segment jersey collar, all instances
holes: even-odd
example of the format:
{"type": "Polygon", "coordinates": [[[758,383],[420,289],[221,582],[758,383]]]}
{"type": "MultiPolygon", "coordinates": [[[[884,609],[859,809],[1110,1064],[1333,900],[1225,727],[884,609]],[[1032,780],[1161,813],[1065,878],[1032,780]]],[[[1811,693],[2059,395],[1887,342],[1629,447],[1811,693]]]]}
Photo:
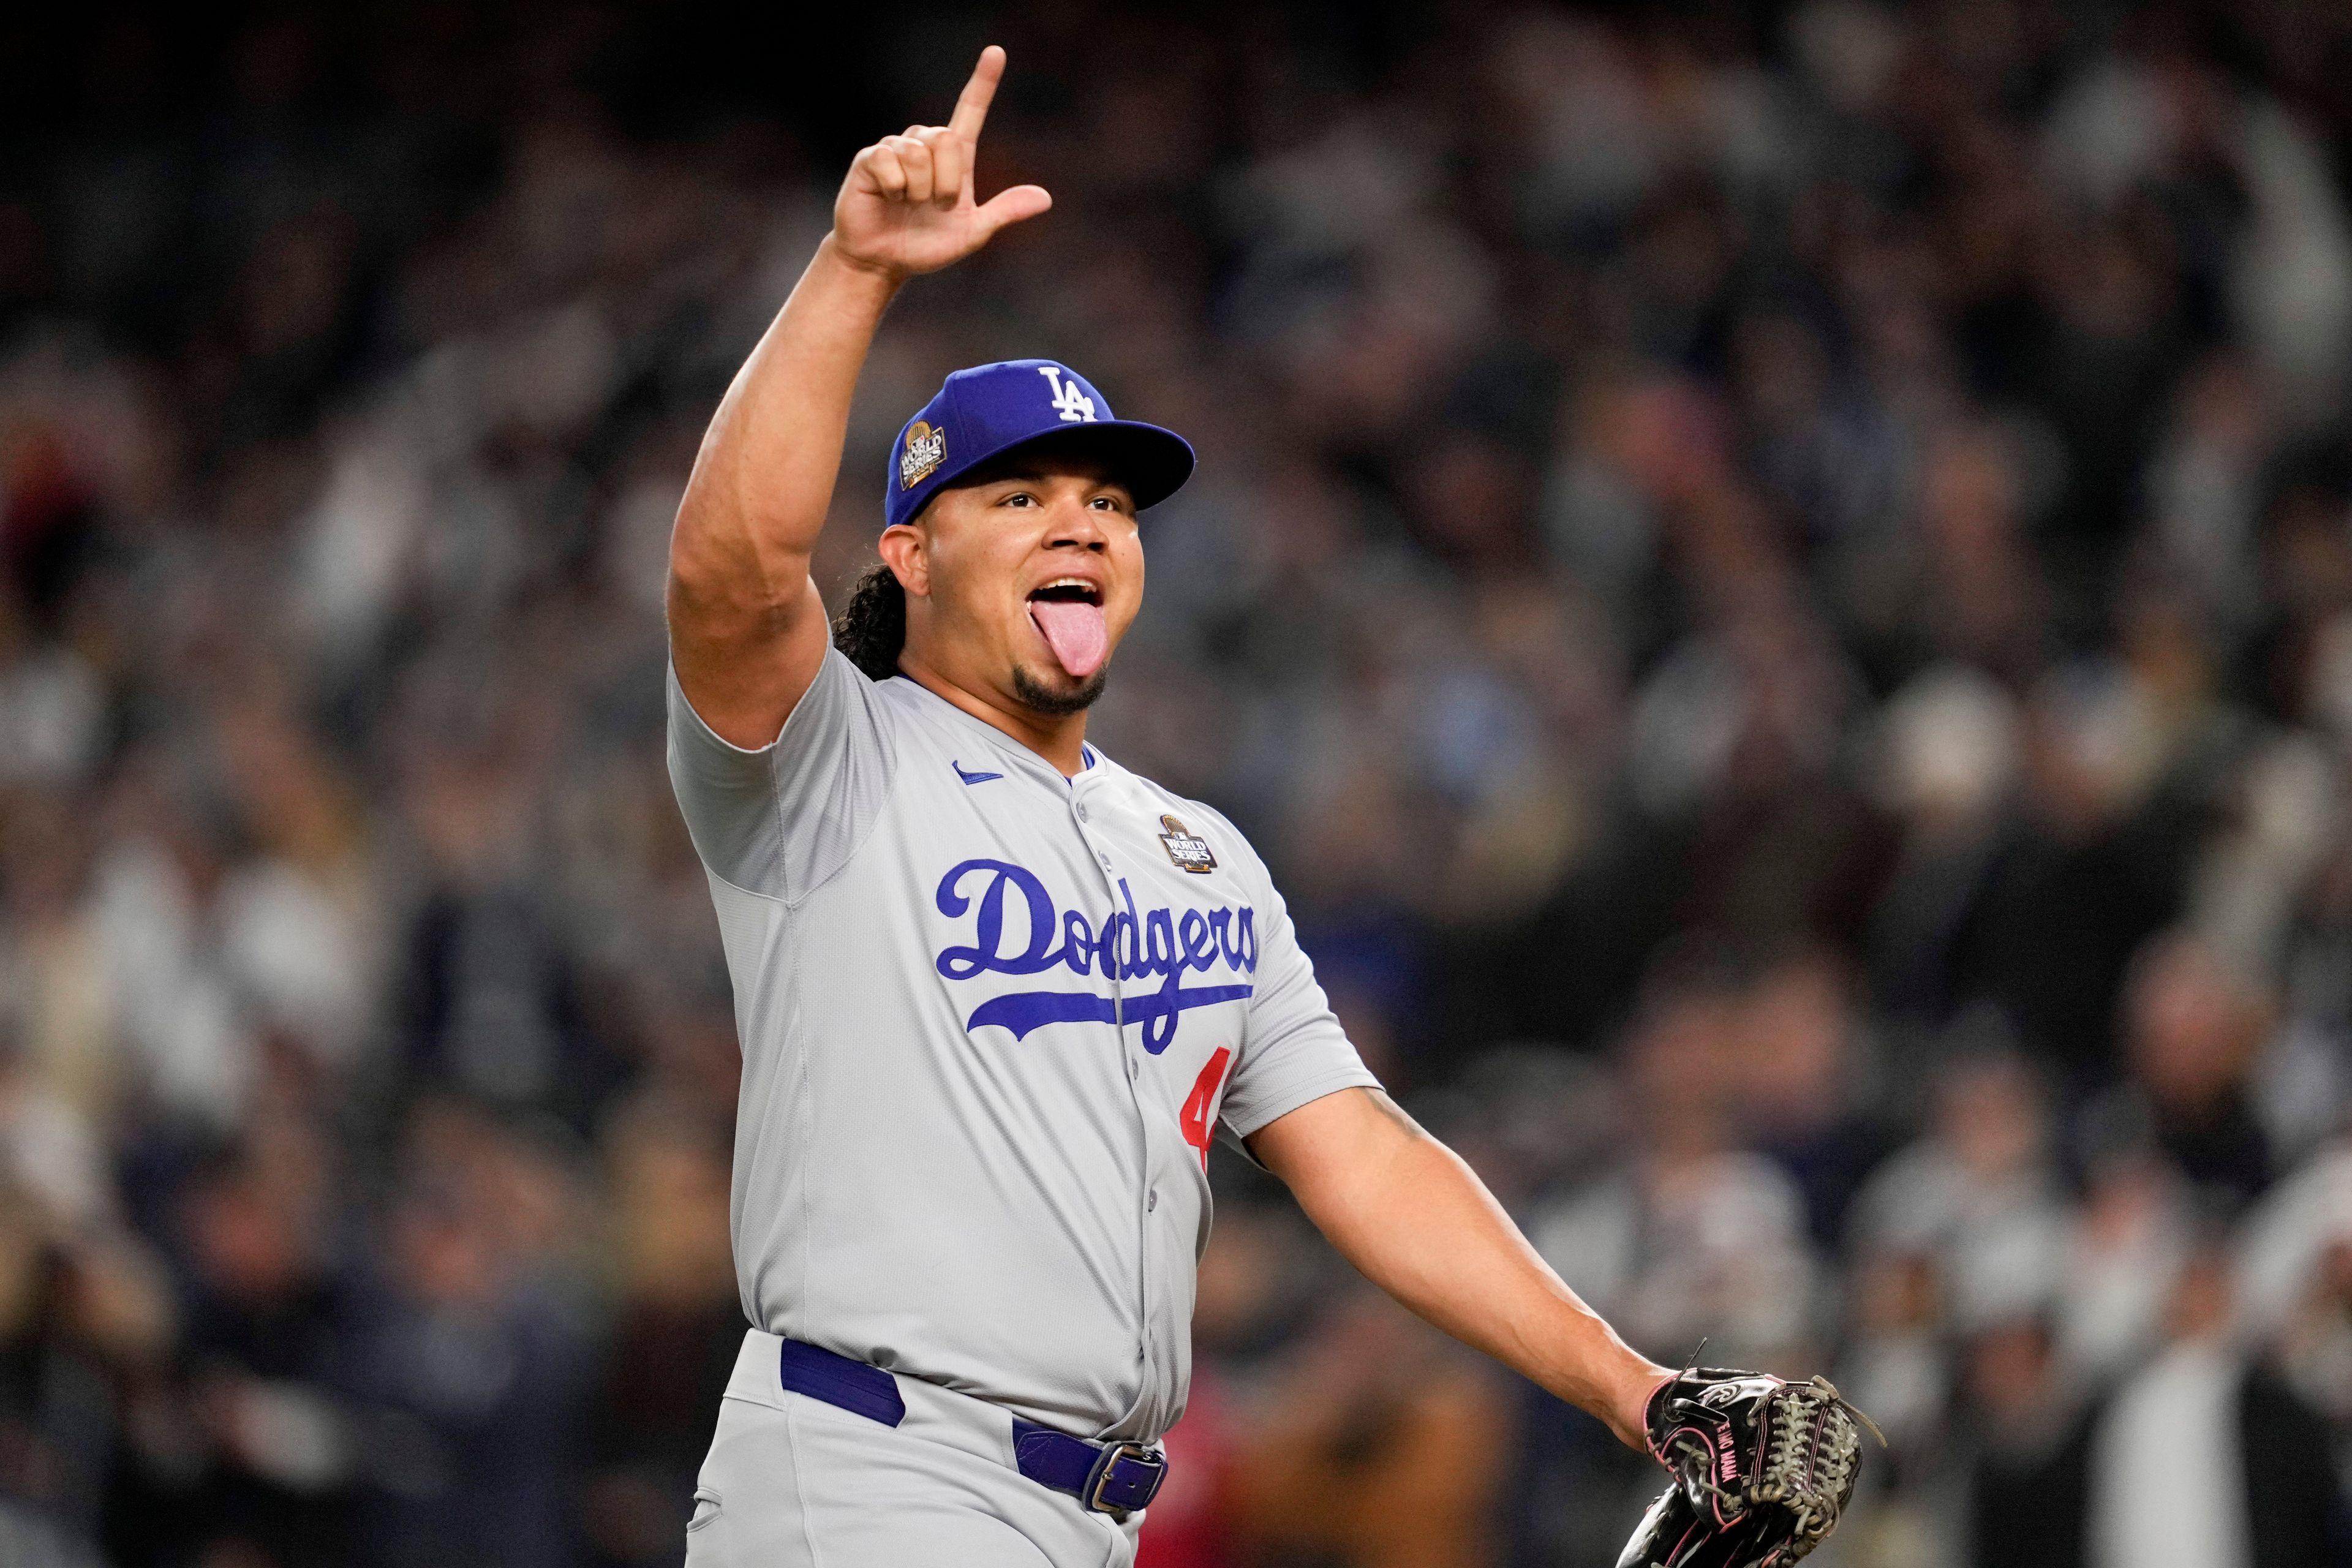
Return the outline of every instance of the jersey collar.
{"type": "Polygon", "coordinates": [[[892,676],[892,682],[903,688],[926,713],[932,714],[993,749],[997,755],[1029,776],[1067,789],[1082,782],[1107,775],[1110,765],[1108,759],[1089,742],[1082,742],[1083,766],[1078,773],[1066,777],[1049,762],[1021,742],[901,673],[892,676]]]}

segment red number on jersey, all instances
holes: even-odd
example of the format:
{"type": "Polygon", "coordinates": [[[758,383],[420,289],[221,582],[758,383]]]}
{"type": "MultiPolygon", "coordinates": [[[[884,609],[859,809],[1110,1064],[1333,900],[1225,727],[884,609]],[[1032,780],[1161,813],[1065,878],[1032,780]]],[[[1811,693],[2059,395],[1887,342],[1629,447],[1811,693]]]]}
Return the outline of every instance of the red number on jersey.
{"type": "Polygon", "coordinates": [[[1183,1139],[1199,1152],[1204,1171],[1213,1131],[1212,1109],[1215,1103],[1231,1055],[1229,1048],[1220,1047],[1212,1054],[1192,1089],[1181,1110],[1181,1121],[1183,1139]]]}

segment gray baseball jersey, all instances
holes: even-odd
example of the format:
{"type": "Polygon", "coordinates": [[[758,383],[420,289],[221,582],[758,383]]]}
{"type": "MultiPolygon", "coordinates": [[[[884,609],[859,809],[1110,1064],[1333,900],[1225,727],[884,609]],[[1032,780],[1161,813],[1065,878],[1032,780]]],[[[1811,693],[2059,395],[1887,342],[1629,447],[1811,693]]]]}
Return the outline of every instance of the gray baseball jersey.
{"type": "Polygon", "coordinates": [[[742,1304],[754,1325],[995,1402],[1027,1418],[1085,1435],[1154,1441],[1182,1412],[1196,1264],[1209,1228],[1206,1146],[1215,1128],[1244,1137],[1312,1099],[1374,1082],[1334,1018],[1261,860],[1224,818],[1126,771],[1091,748],[1075,778],[909,679],[872,682],[833,650],[772,745],[747,752],[714,735],[669,677],[669,768],[711,888],[733,984],[743,1059],[730,1215],[742,1304]]]}

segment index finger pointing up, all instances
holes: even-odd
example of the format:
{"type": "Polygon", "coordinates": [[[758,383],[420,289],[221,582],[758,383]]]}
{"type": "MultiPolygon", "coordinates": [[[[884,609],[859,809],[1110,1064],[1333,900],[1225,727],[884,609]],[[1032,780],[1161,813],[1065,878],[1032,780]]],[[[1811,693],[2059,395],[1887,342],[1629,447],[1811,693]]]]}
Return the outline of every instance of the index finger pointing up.
{"type": "Polygon", "coordinates": [[[992,44],[982,50],[972,75],[961,93],[950,121],[950,129],[970,141],[976,141],[1005,66],[1005,50],[992,44]]]}

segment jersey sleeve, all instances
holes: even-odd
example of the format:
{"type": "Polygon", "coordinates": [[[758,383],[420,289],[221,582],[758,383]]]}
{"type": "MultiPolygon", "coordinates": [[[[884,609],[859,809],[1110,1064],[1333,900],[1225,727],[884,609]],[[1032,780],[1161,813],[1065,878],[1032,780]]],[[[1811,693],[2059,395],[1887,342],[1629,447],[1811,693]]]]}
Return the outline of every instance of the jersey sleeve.
{"type": "Polygon", "coordinates": [[[1283,901],[1260,863],[1256,868],[1263,890],[1261,948],[1241,1051],[1223,1096],[1219,1115],[1221,1130],[1233,1145],[1294,1110],[1321,1097],[1352,1087],[1380,1088],[1379,1079],[1365,1067],[1329,1005],[1283,901]]]}
{"type": "Polygon", "coordinates": [[[668,769],[680,809],[698,855],[712,874],[747,891],[794,903],[845,866],[873,825],[887,795],[895,761],[887,714],[866,678],[837,649],[828,648],[814,682],[793,710],[774,742],[757,749],[740,748],[717,735],[692,708],[672,667],[667,676],[668,769]]]}

